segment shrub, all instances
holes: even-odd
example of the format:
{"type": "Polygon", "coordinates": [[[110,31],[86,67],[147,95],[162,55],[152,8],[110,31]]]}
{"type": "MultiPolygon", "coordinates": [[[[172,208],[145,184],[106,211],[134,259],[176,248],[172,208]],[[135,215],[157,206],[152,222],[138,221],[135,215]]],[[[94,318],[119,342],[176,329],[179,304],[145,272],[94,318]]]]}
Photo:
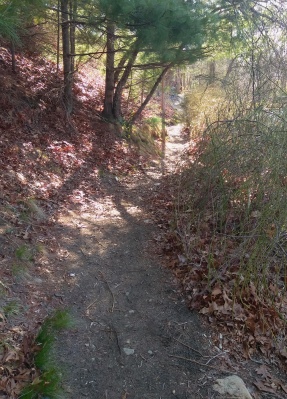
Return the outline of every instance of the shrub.
{"type": "Polygon", "coordinates": [[[287,159],[285,153],[287,142],[287,111],[270,105],[254,107],[248,102],[239,109],[225,95],[219,103],[215,115],[214,110],[204,119],[209,123],[199,136],[197,130],[194,136],[191,128],[192,145],[188,154],[189,159],[180,173],[176,210],[177,233],[183,249],[185,262],[180,266],[184,285],[191,306],[200,309],[202,313],[211,314],[222,321],[232,318],[243,341],[248,338],[250,333],[254,338],[253,345],[265,346],[261,339],[264,334],[277,336],[284,329],[287,318],[287,311],[285,307],[287,275],[287,159]]]}

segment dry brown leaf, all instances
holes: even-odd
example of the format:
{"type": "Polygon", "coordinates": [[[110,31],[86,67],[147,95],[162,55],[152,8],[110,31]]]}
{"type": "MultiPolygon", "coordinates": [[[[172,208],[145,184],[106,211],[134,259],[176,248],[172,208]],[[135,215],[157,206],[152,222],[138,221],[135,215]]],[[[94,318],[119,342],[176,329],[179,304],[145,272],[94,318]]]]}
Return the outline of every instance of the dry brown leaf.
{"type": "Polygon", "coordinates": [[[279,384],[282,390],[287,394],[287,385],[286,385],[281,382],[279,384]]]}
{"type": "Polygon", "coordinates": [[[281,349],[279,353],[280,353],[281,356],[287,359],[287,351],[285,347],[281,349]]]}
{"type": "Polygon", "coordinates": [[[272,378],[272,376],[269,371],[267,367],[265,366],[267,365],[262,364],[261,366],[256,369],[256,373],[259,375],[263,375],[261,376],[266,379],[268,378],[272,378]]]}
{"type": "Polygon", "coordinates": [[[12,360],[13,361],[18,361],[20,359],[19,354],[17,351],[13,350],[9,350],[5,355],[3,359],[3,364],[7,363],[12,360]]]}
{"type": "Polygon", "coordinates": [[[212,292],[211,294],[212,296],[216,296],[222,294],[222,291],[220,287],[215,287],[212,292]]]}
{"type": "Polygon", "coordinates": [[[211,312],[210,307],[206,308],[208,307],[206,307],[202,308],[199,312],[199,313],[204,314],[210,314],[211,312]]]}
{"type": "Polygon", "coordinates": [[[256,325],[255,317],[252,315],[251,315],[246,319],[245,323],[246,327],[254,334],[255,333],[256,325]]]}
{"type": "Polygon", "coordinates": [[[223,292],[223,298],[226,304],[227,303],[232,304],[233,303],[232,299],[229,298],[225,290],[223,292]]]}
{"type": "Polygon", "coordinates": [[[256,380],[254,383],[254,384],[260,391],[264,392],[273,393],[271,394],[276,394],[276,389],[272,388],[273,387],[267,386],[265,385],[264,382],[256,380]]]}

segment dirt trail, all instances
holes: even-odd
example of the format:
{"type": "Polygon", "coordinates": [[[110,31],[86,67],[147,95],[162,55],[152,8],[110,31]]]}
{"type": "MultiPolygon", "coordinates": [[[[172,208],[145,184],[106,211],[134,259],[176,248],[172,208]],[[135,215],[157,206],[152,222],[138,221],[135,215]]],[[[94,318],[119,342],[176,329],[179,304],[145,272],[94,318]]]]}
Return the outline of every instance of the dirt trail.
{"type": "MultiPolygon", "coordinates": [[[[158,229],[144,210],[145,206],[142,194],[158,189],[161,177],[160,164],[154,164],[140,180],[134,181],[126,179],[122,181],[110,176],[102,177],[106,195],[96,209],[88,209],[83,213],[71,212],[59,220],[58,233],[63,254],[61,269],[56,272],[55,279],[61,281],[57,294],[62,296],[64,306],[70,309],[77,327],[60,335],[57,345],[59,361],[63,368],[65,382],[64,386],[69,398],[110,399],[179,399],[209,397],[208,391],[212,384],[202,384],[206,376],[197,364],[183,359],[187,357],[201,362],[199,353],[208,354],[209,339],[201,324],[197,314],[189,311],[185,306],[170,272],[162,267],[160,257],[156,253],[153,237],[158,233],[158,229]]],[[[179,129],[171,129],[166,147],[166,169],[170,170],[178,158],[185,145],[179,133],[179,129]]]]}

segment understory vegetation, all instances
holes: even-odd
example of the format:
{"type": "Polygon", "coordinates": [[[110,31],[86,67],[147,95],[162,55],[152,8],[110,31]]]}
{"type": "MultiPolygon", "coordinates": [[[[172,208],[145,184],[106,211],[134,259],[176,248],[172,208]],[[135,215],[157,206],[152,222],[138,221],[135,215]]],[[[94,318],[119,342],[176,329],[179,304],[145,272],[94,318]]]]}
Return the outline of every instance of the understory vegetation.
{"type": "Polygon", "coordinates": [[[220,322],[226,332],[231,332],[237,341],[243,343],[246,357],[251,356],[259,348],[263,354],[270,354],[273,348],[286,360],[285,345],[286,341],[287,303],[286,288],[287,276],[287,166],[285,150],[287,143],[287,114],[285,103],[287,98],[284,66],[277,65],[275,54],[261,44],[260,50],[252,48],[252,65],[250,55],[234,61],[227,80],[222,78],[227,64],[219,61],[217,80],[210,85],[200,82],[188,90],[183,102],[183,113],[190,138],[190,146],[184,164],[179,171],[180,176],[176,201],[176,213],[177,235],[183,250],[177,271],[182,281],[190,306],[209,316],[210,320],[220,322]]]}
{"type": "Polygon", "coordinates": [[[72,326],[72,319],[66,311],[58,310],[52,315],[46,318],[37,335],[35,341],[36,346],[33,361],[39,373],[33,381],[33,382],[26,386],[20,394],[20,398],[25,399],[36,399],[40,397],[46,397],[50,399],[60,399],[64,397],[64,393],[61,387],[62,377],[62,373],[53,357],[54,343],[57,335],[61,330],[69,328],[72,326]]]}
{"type": "MultiPolygon", "coordinates": [[[[169,249],[175,257],[174,272],[182,284],[189,306],[201,312],[225,334],[217,346],[221,349],[235,341],[247,359],[259,351],[266,356],[279,356],[286,367],[287,277],[287,137],[286,8],[283,1],[223,0],[205,1],[57,0],[0,0],[0,83],[2,88],[0,123],[0,340],[0,396],[11,399],[58,398],[61,374],[50,360],[55,334],[70,323],[63,310],[50,317],[54,310],[63,308],[61,293],[48,290],[68,277],[56,275],[66,254],[60,243],[61,235],[56,229],[58,218],[68,210],[103,212],[99,199],[117,197],[112,191],[114,182],[120,185],[127,177],[136,181],[153,165],[164,164],[166,126],[182,123],[189,147],[172,179],[163,177],[162,182],[172,182],[172,188],[158,185],[159,198],[152,198],[147,190],[147,206],[160,226],[169,226],[169,249]],[[173,189],[174,197],[166,195],[173,189]]],[[[163,246],[164,232],[157,243],[163,246]]]]}

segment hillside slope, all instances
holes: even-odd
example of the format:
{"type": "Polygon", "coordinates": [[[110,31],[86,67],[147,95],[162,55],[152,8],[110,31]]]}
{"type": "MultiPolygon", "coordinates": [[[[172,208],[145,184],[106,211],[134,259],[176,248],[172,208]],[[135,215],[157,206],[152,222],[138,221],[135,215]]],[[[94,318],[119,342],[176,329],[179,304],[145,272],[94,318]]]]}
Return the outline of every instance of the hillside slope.
{"type": "Polygon", "coordinates": [[[140,161],[137,151],[116,137],[109,125],[100,119],[103,82],[97,71],[85,68],[82,77],[78,77],[75,86],[76,99],[74,114],[68,120],[61,101],[62,85],[61,76],[57,76],[55,64],[39,57],[17,56],[17,73],[13,74],[11,68],[11,56],[3,46],[0,50],[0,83],[2,90],[0,101],[0,221],[0,307],[1,341],[6,343],[0,351],[3,367],[0,372],[0,390],[2,397],[11,399],[17,397],[23,385],[37,378],[37,373],[33,368],[34,335],[45,317],[55,308],[60,306],[60,298],[53,295],[48,295],[51,258],[59,259],[62,255],[57,236],[53,235],[51,228],[56,225],[58,216],[69,209],[83,209],[90,205],[97,209],[97,199],[103,195],[103,180],[137,172],[140,161]]]}

